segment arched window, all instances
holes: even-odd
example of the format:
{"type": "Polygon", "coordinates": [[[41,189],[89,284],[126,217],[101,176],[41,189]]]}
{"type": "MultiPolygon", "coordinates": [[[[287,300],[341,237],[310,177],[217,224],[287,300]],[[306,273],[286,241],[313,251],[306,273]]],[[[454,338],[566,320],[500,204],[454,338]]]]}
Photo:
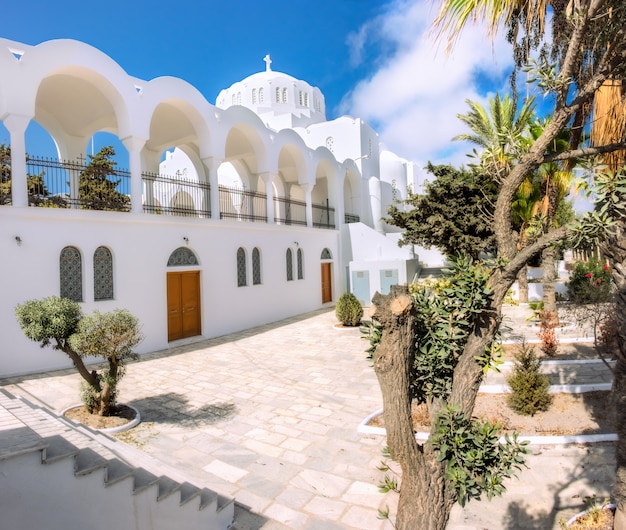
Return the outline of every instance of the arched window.
{"type": "Polygon", "coordinates": [[[235,105],[236,103],[236,94],[233,94],[232,97],[232,105],[235,105]]]}
{"type": "Polygon", "coordinates": [[[305,107],[309,107],[309,95],[308,93],[304,93],[304,105],[305,107]]]}
{"type": "Polygon", "coordinates": [[[293,260],[292,251],[289,247],[286,252],[286,267],[287,281],[292,281],[293,279],[293,260]]]}
{"type": "Polygon", "coordinates": [[[276,87],[275,92],[275,99],[277,103],[280,102],[280,88],[278,87],[276,87]]]}
{"type": "Polygon", "coordinates": [[[252,267],[253,281],[253,285],[261,285],[261,261],[259,248],[255,247],[252,252],[252,267]]]}
{"type": "Polygon", "coordinates": [[[302,106],[303,106],[304,102],[303,101],[303,92],[301,91],[300,90],[298,95],[299,97],[299,105],[302,106]]]}
{"type": "Polygon", "coordinates": [[[324,248],[321,254],[321,259],[332,259],[332,255],[329,249],[328,248],[324,248]]]}
{"type": "Polygon", "coordinates": [[[259,103],[262,104],[264,101],[264,89],[262,88],[260,88],[258,94],[259,97],[258,98],[259,103]]]}
{"type": "Polygon", "coordinates": [[[246,258],[245,251],[241,246],[237,252],[237,277],[238,287],[246,286],[247,284],[246,262],[246,258]]]}
{"type": "Polygon", "coordinates": [[[79,302],[83,302],[82,287],[82,260],[80,252],[77,248],[69,246],[62,249],[59,260],[60,278],[60,296],[66,298],[79,302]]]}
{"type": "Polygon", "coordinates": [[[237,95],[237,105],[241,105],[241,92],[238,92],[237,95]]]}
{"type": "Polygon", "coordinates": [[[255,104],[257,103],[257,90],[255,87],[252,91],[252,103],[255,104]]]}
{"type": "Polygon", "coordinates": [[[297,276],[298,280],[304,279],[304,273],[303,266],[304,268],[303,259],[303,252],[301,248],[298,248],[297,253],[297,276]]]}
{"type": "Polygon", "coordinates": [[[111,300],[114,298],[113,279],[113,262],[112,255],[109,249],[103,246],[99,246],[96,250],[93,257],[94,281],[94,301],[107,300],[111,300]]]}
{"type": "Polygon", "coordinates": [[[175,266],[191,266],[198,265],[198,261],[196,255],[189,249],[185,247],[179,247],[171,254],[168,260],[167,265],[168,267],[175,266]]]}
{"type": "Polygon", "coordinates": [[[283,103],[287,103],[288,99],[288,93],[287,88],[283,88],[282,93],[282,101],[283,103]]]}

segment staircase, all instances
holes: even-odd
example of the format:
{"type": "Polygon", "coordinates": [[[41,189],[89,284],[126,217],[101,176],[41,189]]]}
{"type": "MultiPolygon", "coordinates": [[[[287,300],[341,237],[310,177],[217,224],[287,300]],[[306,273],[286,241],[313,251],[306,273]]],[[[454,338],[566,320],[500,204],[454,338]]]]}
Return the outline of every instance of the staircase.
{"type": "Polygon", "coordinates": [[[114,528],[140,530],[169,530],[173,528],[215,530],[230,529],[234,519],[234,501],[223,497],[208,489],[194,485],[177,476],[177,472],[145,454],[103,434],[83,426],[79,426],[22,398],[17,398],[4,389],[0,389],[0,500],[1,528],[8,530],[29,530],[36,528],[51,530],[85,529],[96,530],[114,528]]]}

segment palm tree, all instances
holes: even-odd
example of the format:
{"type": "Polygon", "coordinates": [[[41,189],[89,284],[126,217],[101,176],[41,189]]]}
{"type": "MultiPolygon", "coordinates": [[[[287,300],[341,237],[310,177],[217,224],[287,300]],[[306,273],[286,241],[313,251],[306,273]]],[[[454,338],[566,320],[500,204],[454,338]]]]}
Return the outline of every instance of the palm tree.
{"type": "Polygon", "coordinates": [[[517,103],[510,95],[506,94],[501,98],[497,93],[495,97],[489,98],[489,112],[480,103],[466,100],[471,110],[465,114],[460,114],[456,116],[471,129],[472,133],[459,134],[452,139],[472,142],[483,149],[479,156],[482,165],[497,183],[501,181],[509,172],[514,162],[527,148],[528,128],[534,116],[534,98],[527,99],[518,111],[517,103]]]}
{"type": "MultiPolygon", "coordinates": [[[[496,182],[501,182],[509,173],[515,161],[527,150],[529,143],[529,128],[534,116],[534,98],[528,98],[519,109],[514,99],[507,93],[502,98],[497,93],[494,98],[489,98],[489,113],[480,103],[467,100],[470,110],[467,114],[460,114],[456,116],[470,128],[472,132],[455,136],[452,140],[461,140],[468,141],[482,148],[482,152],[478,155],[481,165],[496,182]]],[[[513,204],[514,228],[518,235],[517,247],[520,251],[527,243],[526,231],[533,217],[537,198],[537,190],[533,190],[532,182],[528,178],[518,190],[513,204]]],[[[520,302],[528,302],[527,266],[523,266],[518,275],[519,297],[520,302]]]]}

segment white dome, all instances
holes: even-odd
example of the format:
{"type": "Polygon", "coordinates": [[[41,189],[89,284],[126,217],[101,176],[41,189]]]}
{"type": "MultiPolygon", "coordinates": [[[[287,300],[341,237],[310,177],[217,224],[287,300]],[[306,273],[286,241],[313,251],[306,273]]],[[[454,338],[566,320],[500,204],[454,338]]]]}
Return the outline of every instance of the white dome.
{"type": "Polygon", "coordinates": [[[221,91],[217,97],[216,106],[223,109],[236,105],[245,106],[260,116],[263,121],[274,130],[280,130],[285,128],[306,127],[314,123],[320,123],[326,121],[324,96],[317,87],[313,87],[306,82],[281,72],[270,70],[271,59],[266,55],[266,70],[251,75],[241,81],[235,83],[230,87],[221,91]]]}

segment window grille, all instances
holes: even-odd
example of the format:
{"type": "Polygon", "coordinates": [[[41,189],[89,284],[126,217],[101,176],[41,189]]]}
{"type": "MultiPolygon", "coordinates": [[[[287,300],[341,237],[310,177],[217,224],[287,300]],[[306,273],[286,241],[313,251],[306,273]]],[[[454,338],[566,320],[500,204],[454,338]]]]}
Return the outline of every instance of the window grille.
{"type": "Polygon", "coordinates": [[[252,103],[255,104],[257,103],[257,90],[256,88],[252,90],[252,103]]]}
{"type": "Polygon", "coordinates": [[[260,253],[259,248],[255,247],[252,253],[252,263],[253,281],[253,285],[257,285],[261,284],[261,264],[260,253]]]}
{"type": "Polygon", "coordinates": [[[303,253],[302,249],[298,248],[297,253],[297,276],[298,280],[300,280],[304,279],[304,275],[303,266],[304,268],[303,259],[303,253]]]}
{"type": "Polygon", "coordinates": [[[111,251],[103,246],[96,248],[93,259],[94,275],[94,301],[107,300],[111,300],[114,298],[113,279],[113,261],[111,251]]]}
{"type": "Polygon", "coordinates": [[[83,302],[82,289],[82,260],[80,252],[77,248],[69,246],[62,249],[60,256],[60,296],[64,298],[68,298],[77,302],[83,302]]]}
{"type": "Polygon", "coordinates": [[[288,247],[286,254],[286,265],[287,281],[292,281],[293,279],[293,261],[292,250],[288,247]]]}
{"type": "Polygon", "coordinates": [[[328,248],[324,248],[321,254],[321,259],[332,259],[332,255],[329,249],[328,248]]]}
{"type": "Polygon", "coordinates": [[[238,287],[247,286],[246,261],[245,250],[240,247],[237,252],[237,275],[238,287]]]}
{"type": "Polygon", "coordinates": [[[198,261],[196,255],[189,249],[185,247],[179,247],[171,254],[168,260],[167,267],[176,266],[191,266],[198,265],[198,261]]]}

